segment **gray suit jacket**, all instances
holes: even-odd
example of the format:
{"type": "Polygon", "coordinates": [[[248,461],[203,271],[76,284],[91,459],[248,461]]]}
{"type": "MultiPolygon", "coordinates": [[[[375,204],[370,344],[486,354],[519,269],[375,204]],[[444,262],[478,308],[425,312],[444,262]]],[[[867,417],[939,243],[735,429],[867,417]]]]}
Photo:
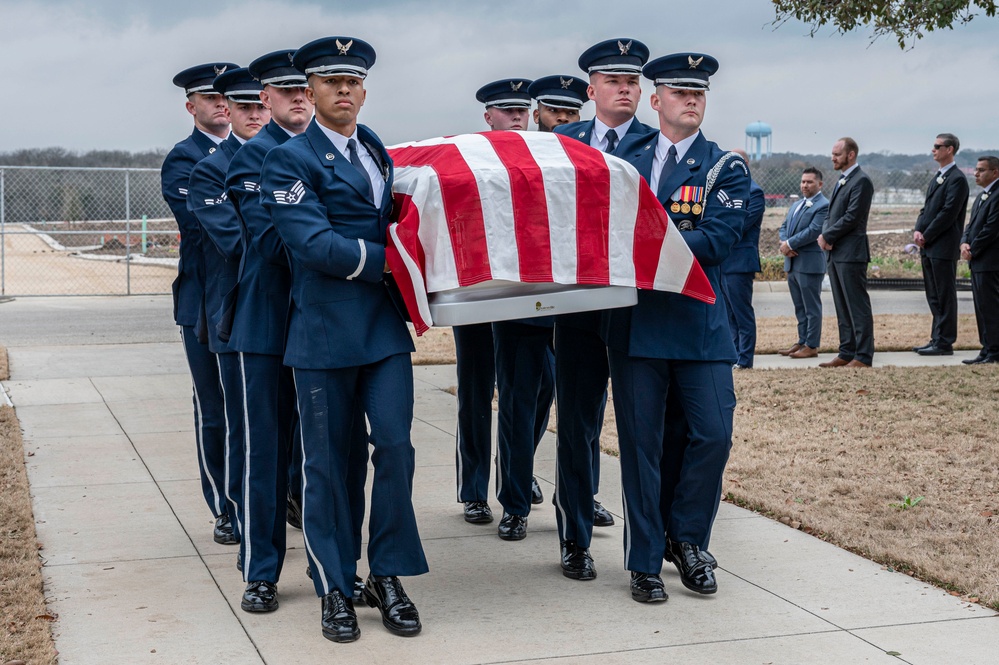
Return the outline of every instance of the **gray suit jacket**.
{"type": "Polygon", "coordinates": [[[831,198],[828,216],[822,228],[823,238],[834,247],[829,253],[828,260],[834,262],[856,262],[869,263],[870,253],[867,232],[868,219],[874,191],[873,182],[859,166],[847,178],[845,184],[837,185],[831,198]]]}
{"type": "Polygon", "coordinates": [[[796,212],[801,203],[795,203],[789,210],[779,230],[780,240],[787,241],[793,250],[798,253],[798,257],[790,258],[786,257],[784,263],[785,272],[794,272],[820,274],[825,272],[826,257],[816,241],[821,232],[829,210],[829,202],[820,191],[812,201],[812,206],[804,208],[795,218],[796,212]]]}

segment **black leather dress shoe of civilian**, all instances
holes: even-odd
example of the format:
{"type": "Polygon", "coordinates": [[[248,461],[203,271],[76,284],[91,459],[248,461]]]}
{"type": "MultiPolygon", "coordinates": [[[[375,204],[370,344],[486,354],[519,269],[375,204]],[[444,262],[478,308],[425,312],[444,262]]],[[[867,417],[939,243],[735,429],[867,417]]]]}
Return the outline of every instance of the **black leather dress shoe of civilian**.
{"type": "Polygon", "coordinates": [[[953,355],[953,349],[949,347],[943,347],[932,345],[931,346],[919,349],[917,353],[922,356],[948,356],[953,355]]]}
{"type": "Polygon", "coordinates": [[[667,539],[667,549],[671,555],[672,561],[679,572],[682,584],[689,590],[702,594],[714,594],[717,590],[717,585],[712,566],[703,558],[698,547],[690,543],[682,542],[674,542],[667,539]]]}
{"type": "Polygon", "coordinates": [[[594,499],[594,505],[593,526],[598,527],[606,527],[613,526],[615,523],[614,519],[610,512],[598,501],[594,499]]]}
{"type": "Polygon", "coordinates": [[[543,503],[544,499],[541,489],[537,481],[536,477],[532,477],[531,500],[532,504],[537,505],[543,503]]]}
{"type": "Polygon", "coordinates": [[[527,521],[527,516],[514,515],[504,512],[498,527],[498,536],[502,539],[510,541],[522,540],[526,537],[527,521]]]}
{"type": "Polygon", "coordinates": [[[379,577],[368,575],[363,593],[364,599],[369,607],[377,607],[381,613],[383,625],[393,634],[406,637],[418,635],[422,628],[417,609],[405,592],[397,576],[379,577]]]}
{"type": "Polygon", "coordinates": [[[493,517],[490,507],[486,501],[466,501],[463,508],[464,514],[464,520],[469,523],[476,524],[483,524],[493,522],[493,517]]]}
{"type": "Polygon", "coordinates": [[[287,524],[297,529],[302,530],[302,512],[301,499],[289,491],[287,499],[286,518],[287,524]]]}
{"type": "MultiPolygon", "coordinates": [[[[717,561],[713,555],[706,550],[698,550],[701,560],[710,565],[713,570],[718,568],[717,561]]],[[[668,545],[664,553],[664,559],[669,563],[674,563],[674,560],[668,545]]]]}
{"type": "Polygon", "coordinates": [[[334,590],[322,597],[322,617],[321,621],[322,633],[325,638],[339,643],[356,641],[360,635],[356,614],[352,601],[344,596],[339,590],[334,590]]]}
{"type": "Polygon", "coordinates": [[[912,347],[912,351],[916,353],[931,347],[935,346],[933,339],[922,346],[912,347]]]}
{"type": "Polygon", "coordinates": [[[965,359],[961,361],[964,364],[969,365],[982,363],[988,356],[988,355],[985,349],[982,349],[976,357],[968,359],[965,359]]]}
{"type": "Polygon", "coordinates": [[[636,601],[645,603],[656,602],[664,602],[669,599],[662,580],[659,575],[642,573],[632,571],[630,585],[632,597],[636,601]]]}
{"type": "Polygon", "coordinates": [[[575,541],[565,540],[560,543],[561,555],[561,566],[563,574],[567,578],[586,581],[595,579],[597,575],[593,559],[587,548],[579,547],[575,541]]]}
{"type": "Polygon", "coordinates": [[[241,602],[241,607],[244,611],[251,612],[271,612],[278,609],[277,589],[275,583],[267,581],[253,581],[248,584],[243,594],[241,602]]]}
{"type": "Polygon", "coordinates": [[[213,538],[216,543],[227,545],[236,544],[240,542],[238,537],[235,535],[231,521],[227,514],[222,514],[216,519],[213,531],[213,538]]]}

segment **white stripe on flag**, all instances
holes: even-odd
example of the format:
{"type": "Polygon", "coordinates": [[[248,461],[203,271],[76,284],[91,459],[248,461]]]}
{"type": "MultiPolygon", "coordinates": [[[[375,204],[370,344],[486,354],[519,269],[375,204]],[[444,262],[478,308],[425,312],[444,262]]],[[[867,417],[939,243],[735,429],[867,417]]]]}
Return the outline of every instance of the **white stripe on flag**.
{"type": "Polygon", "coordinates": [[[662,246],[653,286],[655,290],[671,291],[680,293],[686,283],[693,264],[693,255],[674,225],[671,222],[662,246]]]}
{"type": "Polygon", "coordinates": [[[518,248],[515,230],[512,196],[509,175],[489,141],[481,135],[464,135],[456,138],[455,144],[476,179],[480,197],[486,236],[487,252],[490,264],[490,272],[493,279],[520,281],[518,248]]]}
{"type": "Polygon", "coordinates": [[[546,135],[536,132],[524,132],[522,135],[543,175],[548,216],[553,278],[554,283],[575,284],[577,274],[576,217],[577,213],[576,184],[574,169],[560,141],[550,141],[546,135]]]}
{"type": "Polygon", "coordinates": [[[424,268],[428,292],[435,292],[459,287],[455,255],[447,223],[438,223],[434,220],[446,220],[439,178],[435,169],[431,165],[420,167],[405,167],[397,170],[393,191],[410,195],[419,213],[420,222],[418,236],[425,253],[426,264],[424,268]]]}
{"type": "Polygon", "coordinates": [[[635,168],[623,160],[603,152],[604,158],[610,172],[610,216],[608,245],[609,255],[609,280],[611,284],[631,286],[635,286],[635,268],[634,264],[636,219],[639,205],[638,185],[641,179],[635,168]]]}

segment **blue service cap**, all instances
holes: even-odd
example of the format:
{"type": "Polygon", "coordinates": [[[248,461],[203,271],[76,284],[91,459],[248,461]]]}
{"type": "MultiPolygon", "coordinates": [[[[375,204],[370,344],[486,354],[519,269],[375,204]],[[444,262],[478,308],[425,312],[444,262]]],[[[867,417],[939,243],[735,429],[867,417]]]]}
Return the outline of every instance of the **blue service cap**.
{"type": "Polygon", "coordinates": [[[218,62],[198,65],[184,70],[176,75],[173,79],[174,85],[183,88],[188,96],[193,93],[216,94],[213,84],[215,78],[230,69],[235,69],[239,67],[237,64],[228,62],[218,62]]]}
{"type": "Polygon", "coordinates": [[[360,39],[342,36],[317,39],[303,46],[294,53],[294,65],[306,74],[327,77],[339,75],[352,75],[363,79],[376,60],[376,53],[371,45],[360,39]]]}
{"type": "Polygon", "coordinates": [[[294,49],[284,49],[277,51],[271,52],[258,58],[251,62],[248,69],[252,76],[259,81],[262,86],[270,85],[279,88],[297,88],[306,87],[307,83],[306,77],[303,72],[293,66],[294,49]]]}
{"type": "Polygon", "coordinates": [[[476,93],[476,99],[488,108],[492,107],[501,108],[531,108],[531,97],[529,89],[532,83],[531,79],[517,78],[498,80],[482,86],[476,93]]]}
{"type": "Polygon", "coordinates": [[[709,55],[698,53],[677,53],[660,57],[648,63],[643,70],[643,75],[647,78],[653,80],[656,86],[664,85],[676,89],[699,90],[709,90],[709,77],[715,73],[719,67],[718,61],[709,55]]]}
{"type": "Polygon", "coordinates": [[[562,75],[554,75],[536,79],[530,84],[528,92],[531,97],[551,108],[579,110],[588,99],[587,92],[588,84],[583,79],[562,75]]]}
{"type": "Polygon", "coordinates": [[[215,78],[213,86],[216,91],[232,101],[237,102],[262,104],[259,94],[263,86],[255,79],[247,68],[237,68],[229,70],[215,78]]]}
{"type": "Polygon", "coordinates": [[[637,40],[629,38],[621,38],[603,41],[587,49],[578,59],[578,64],[581,69],[589,74],[594,73],[639,75],[642,71],[642,67],[647,61],[650,53],[648,47],[643,43],[637,40]]]}

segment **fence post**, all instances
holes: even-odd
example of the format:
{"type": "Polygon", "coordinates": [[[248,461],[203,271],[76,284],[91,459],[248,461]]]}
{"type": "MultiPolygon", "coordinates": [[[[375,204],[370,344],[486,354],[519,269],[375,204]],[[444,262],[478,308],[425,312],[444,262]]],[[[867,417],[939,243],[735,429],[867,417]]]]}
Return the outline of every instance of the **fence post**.
{"type": "Polygon", "coordinates": [[[131,296],[130,268],[131,264],[130,237],[130,190],[129,171],[125,170],[125,211],[126,233],[126,294],[131,296]]]}
{"type": "Polygon", "coordinates": [[[0,168],[0,295],[5,295],[5,242],[6,238],[5,203],[5,171],[0,168]]]}

